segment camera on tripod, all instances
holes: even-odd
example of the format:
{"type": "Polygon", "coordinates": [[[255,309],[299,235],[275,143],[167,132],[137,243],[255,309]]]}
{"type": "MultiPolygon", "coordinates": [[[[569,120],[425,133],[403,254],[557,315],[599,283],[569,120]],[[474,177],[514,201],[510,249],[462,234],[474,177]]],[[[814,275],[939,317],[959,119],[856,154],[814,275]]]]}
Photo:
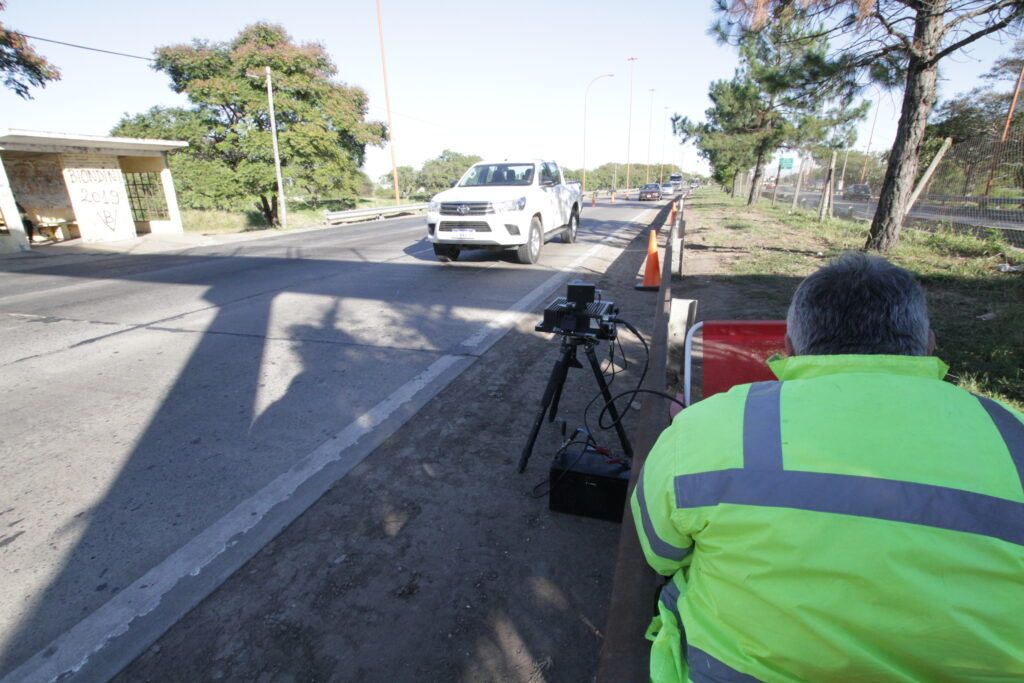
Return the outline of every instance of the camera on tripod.
{"type": "Polygon", "coordinates": [[[594,349],[602,341],[616,342],[618,311],[613,302],[602,300],[595,285],[577,280],[569,283],[566,297],[558,297],[545,308],[542,321],[534,327],[536,331],[562,335],[559,357],[553,367],[540,403],[540,409],[518,463],[518,470],[521,474],[526,468],[544,419],[554,422],[569,369],[585,367],[577,357],[577,350],[582,348],[616,430],[622,449],[622,455],[612,458],[608,449],[600,449],[588,434],[581,451],[570,455],[566,446],[577,443],[574,436],[567,441],[550,467],[549,509],[621,522],[625,502],[633,451],[594,349]]]}
{"type": "Polygon", "coordinates": [[[567,297],[558,297],[545,308],[542,321],[535,327],[535,331],[581,337],[593,340],[612,340],[616,338],[616,327],[613,318],[619,313],[613,302],[605,302],[600,299],[600,291],[592,284],[577,280],[567,284],[567,297]]]}

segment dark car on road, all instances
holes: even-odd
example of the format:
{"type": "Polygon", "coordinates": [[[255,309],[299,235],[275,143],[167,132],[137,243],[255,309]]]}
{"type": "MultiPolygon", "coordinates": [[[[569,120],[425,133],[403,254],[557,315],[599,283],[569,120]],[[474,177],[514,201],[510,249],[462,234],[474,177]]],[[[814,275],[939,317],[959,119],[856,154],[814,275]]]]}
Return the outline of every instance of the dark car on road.
{"type": "Polygon", "coordinates": [[[651,183],[641,186],[639,193],[639,200],[660,200],[662,197],[662,193],[661,186],[655,183],[651,183]]]}
{"type": "Polygon", "coordinates": [[[865,184],[852,184],[843,193],[843,199],[856,200],[865,200],[870,199],[871,195],[869,185],[865,184]]]}

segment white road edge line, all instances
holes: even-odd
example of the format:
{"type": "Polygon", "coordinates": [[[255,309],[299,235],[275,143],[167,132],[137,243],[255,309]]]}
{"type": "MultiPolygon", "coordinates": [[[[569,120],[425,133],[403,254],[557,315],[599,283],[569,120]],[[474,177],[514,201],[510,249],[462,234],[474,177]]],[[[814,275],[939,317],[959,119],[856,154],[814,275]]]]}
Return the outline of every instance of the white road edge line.
{"type": "MultiPolygon", "coordinates": [[[[184,578],[197,576],[212,562],[237,543],[238,538],[255,528],[271,510],[294,495],[298,488],[330,465],[339,464],[338,481],[370,454],[354,457],[347,450],[390,417],[466,356],[449,354],[438,358],[426,369],[301,459],[287,471],[270,482],[77,624],[1,679],[0,683],[44,682],[50,683],[63,676],[76,673],[88,664],[90,658],[129,630],[133,621],[150,613],[159,606],[164,596],[184,578]]],[[[503,336],[526,312],[533,302],[552,290],[567,274],[606,247],[606,243],[633,226],[648,208],[628,220],[626,225],[614,231],[519,300],[480,331],[463,341],[460,345],[482,352],[503,336]]]]}

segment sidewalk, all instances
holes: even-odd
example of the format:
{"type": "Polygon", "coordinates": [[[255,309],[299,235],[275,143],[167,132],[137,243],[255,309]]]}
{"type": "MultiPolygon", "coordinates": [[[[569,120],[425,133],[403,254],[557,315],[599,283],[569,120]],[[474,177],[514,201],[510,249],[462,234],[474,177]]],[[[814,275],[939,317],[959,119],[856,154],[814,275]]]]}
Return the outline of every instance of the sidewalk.
{"type": "MultiPolygon", "coordinates": [[[[598,667],[620,525],[548,511],[545,483],[548,461],[560,441],[555,427],[545,425],[526,474],[518,475],[514,469],[558,350],[559,339],[533,332],[534,319],[528,319],[499,342],[360,465],[121,674],[121,681],[219,679],[557,681],[591,680],[598,667]]],[[[613,262],[595,262],[579,276],[600,286],[625,317],[649,336],[657,295],[633,290],[636,273],[646,251],[646,231],[642,231],[613,262]]],[[[588,371],[571,371],[559,413],[571,430],[582,423],[583,408],[598,391],[588,371]]],[[[624,329],[622,340],[631,364],[613,383],[613,394],[634,386],[642,363],[642,348],[624,329]]],[[[596,434],[600,443],[615,446],[614,432],[596,434]]],[[[635,412],[624,423],[635,440],[635,412]]]]}
{"type": "Polygon", "coordinates": [[[316,226],[316,227],[283,231],[271,229],[238,233],[208,234],[187,233],[177,234],[145,234],[131,239],[108,242],[85,243],[79,238],[60,242],[33,244],[31,251],[6,254],[0,254],[0,270],[7,272],[16,272],[32,270],[45,263],[48,268],[87,260],[91,262],[101,259],[130,255],[175,254],[183,253],[195,248],[240,243],[325,229],[338,226],[316,226]]]}

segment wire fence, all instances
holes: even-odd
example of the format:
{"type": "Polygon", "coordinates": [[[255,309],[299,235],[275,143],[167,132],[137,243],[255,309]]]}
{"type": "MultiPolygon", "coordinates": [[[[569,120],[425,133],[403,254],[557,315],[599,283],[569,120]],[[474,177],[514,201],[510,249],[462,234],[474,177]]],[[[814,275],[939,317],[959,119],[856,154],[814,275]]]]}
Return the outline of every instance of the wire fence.
{"type": "MultiPolygon", "coordinates": [[[[925,230],[948,229],[982,235],[996,229],[1010,245],[1024,249],[1024,129],[1016,129],[1003,141],[991,135],[981,135],[954,143],[941,159],[907,216],[906,226],[925,230]]],[[[871,221],[877,207],[877,194],[885,174],[888,154],[840,150],[835,155],[833,216],[871,221]]],[[[794,161],[794,169],[779,174],[777,189],[775,184],[777,169],[771,168],[761,187],[761,196],[798,208],[819,210],[833,153],[825,151],[802,155],[794,161]]],[[[752,172],[738,176],[736,186],[737,196],[749,195],[752,172]]],[[[925,150],[918,176],[922,177],[929,163],[938,150],[938,143],[925,150]]]]}

